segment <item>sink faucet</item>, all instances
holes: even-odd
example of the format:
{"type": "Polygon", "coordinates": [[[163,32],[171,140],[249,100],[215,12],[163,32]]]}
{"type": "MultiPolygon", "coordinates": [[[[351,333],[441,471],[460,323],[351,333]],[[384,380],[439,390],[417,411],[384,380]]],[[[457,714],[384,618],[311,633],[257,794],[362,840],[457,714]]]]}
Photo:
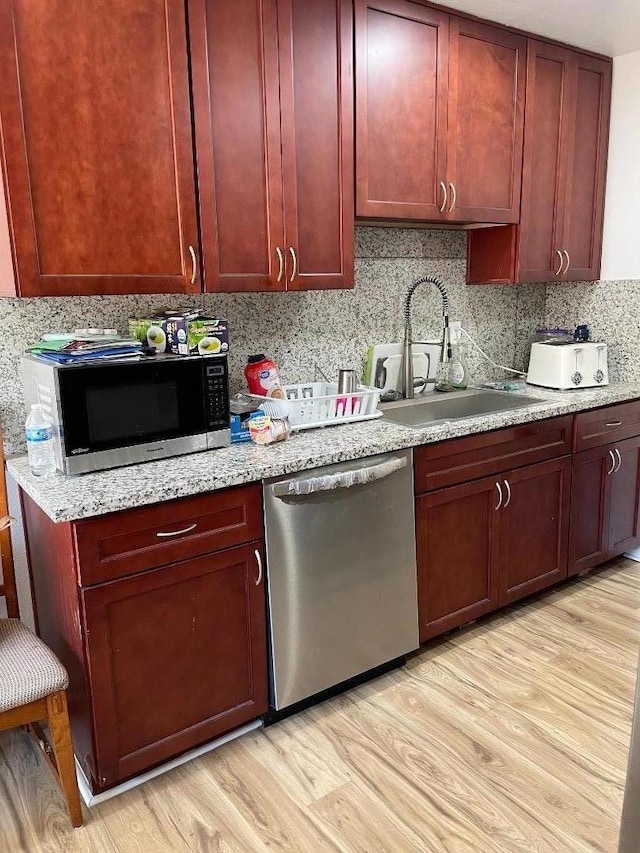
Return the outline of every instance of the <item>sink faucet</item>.
{"type": "Polygon", "coordinates": [[[408,289],[404,304],[404,334],[402,372],[402,394],[407,399],[413,399],[414,393],[413,361],[412,350],[411,304],[413,295],[418,287],[424,284],[432,284],[438,289],[442,298],[442,314],[443,320],[441,361],[449,360],[451,347],[449,337],[449,304],[448,295],[442,282],[437,276],[427,275],[416,280],[408,289]]]}

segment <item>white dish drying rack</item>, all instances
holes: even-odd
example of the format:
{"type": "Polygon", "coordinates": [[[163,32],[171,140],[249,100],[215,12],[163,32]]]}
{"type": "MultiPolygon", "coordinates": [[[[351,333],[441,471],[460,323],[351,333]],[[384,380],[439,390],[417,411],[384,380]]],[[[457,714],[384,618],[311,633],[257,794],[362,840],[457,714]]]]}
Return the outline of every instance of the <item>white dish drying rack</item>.
{"type": "Polygon", "coordinates": [[[377,409],[381,391],[377,388],[358,385],[354,393],[339,393],[337,384],[325,382],[309,382],[283,386],[285,399],[268,398],[253,394],[246,394],[252,399],[260,403],[260,407],[268,416],[278,418],[288,418],[293,431],[369,420],[381,417],[383,413],[377,409]]]}

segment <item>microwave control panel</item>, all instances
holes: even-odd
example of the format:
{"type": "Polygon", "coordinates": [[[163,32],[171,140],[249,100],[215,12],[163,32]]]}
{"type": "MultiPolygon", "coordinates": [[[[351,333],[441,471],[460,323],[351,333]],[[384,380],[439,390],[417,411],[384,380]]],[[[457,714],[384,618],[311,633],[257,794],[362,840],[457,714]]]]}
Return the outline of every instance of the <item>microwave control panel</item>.
{"type": "Polygon", "coordinates": [[[226,359],[212,364],[206,364],[205,369],[206,409],[209,431],[229,428],[230,419],[229,412],[229,399],[227,366],[226,359]]]}

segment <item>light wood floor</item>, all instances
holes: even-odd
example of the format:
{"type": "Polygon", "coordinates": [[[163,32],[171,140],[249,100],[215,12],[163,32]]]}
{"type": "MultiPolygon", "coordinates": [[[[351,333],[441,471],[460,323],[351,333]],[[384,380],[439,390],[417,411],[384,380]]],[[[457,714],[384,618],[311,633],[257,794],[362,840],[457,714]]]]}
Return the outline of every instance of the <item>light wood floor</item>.
{"type": "Polygon", "coordinates": [[[616,850],[631,721],[633,693],[640,637],[640,565],[622,560],[599,572],[458,633],[418,654],[405,668],[268,729],[250,735],[88,812],[86,826],[71,831],[52,778],[28,738],[20,732],[0,734],[0,851],[91,853],[180,853],[184,851],[286,851],[388,851],[569,853],[616,850]]]}

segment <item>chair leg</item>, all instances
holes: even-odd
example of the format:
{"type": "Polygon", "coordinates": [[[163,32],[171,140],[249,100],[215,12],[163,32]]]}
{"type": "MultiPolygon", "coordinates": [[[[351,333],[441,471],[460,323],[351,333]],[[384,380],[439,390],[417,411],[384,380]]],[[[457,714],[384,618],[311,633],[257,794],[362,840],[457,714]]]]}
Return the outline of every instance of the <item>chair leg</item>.
{"type": "Polygon", "coordinates": [[[83,818],[75,767],[75,762],[67,706],[66,695],[64,690],[50,695],[46,699],[48,721],[60,784],[65,798],[70,818],[74,827],[82,826],[83,818]]]}

